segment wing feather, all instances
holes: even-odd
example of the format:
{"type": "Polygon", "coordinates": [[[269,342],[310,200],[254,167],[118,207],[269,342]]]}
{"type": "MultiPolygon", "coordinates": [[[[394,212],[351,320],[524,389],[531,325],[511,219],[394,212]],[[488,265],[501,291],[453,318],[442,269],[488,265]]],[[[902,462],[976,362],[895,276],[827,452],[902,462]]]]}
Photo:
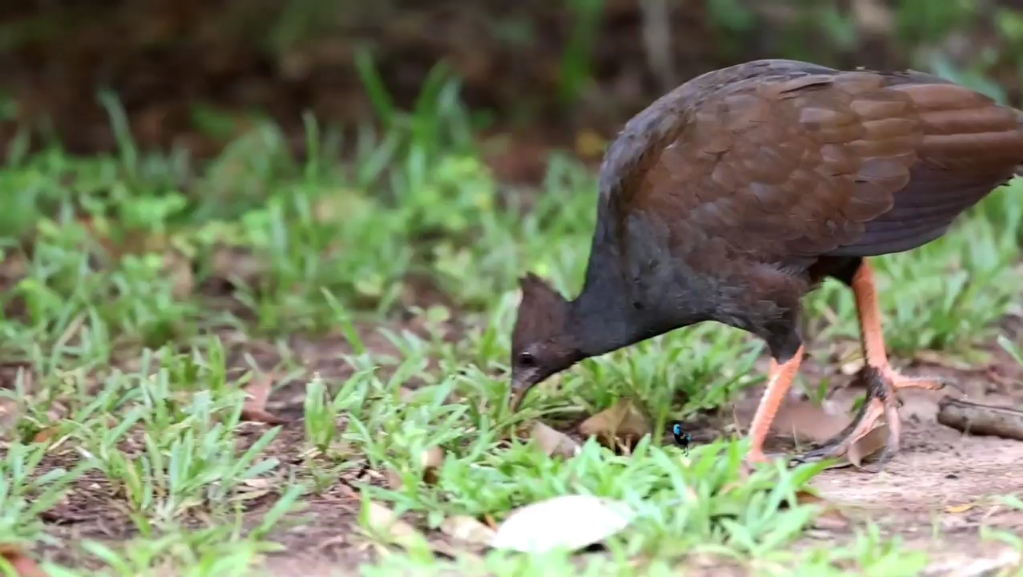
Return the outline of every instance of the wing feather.
{"type": "Polygon", "coordinates": [[[620,243],[630,237],[625,229],[637,220],[656,219],[668,229],[672,254],[740,254],[763,263],[818,256],[871,256],[912,249],[943,235],[956,216],[1012,177],[1023,160],[1023,127],[1019,111],[998,104],[985,96],[936,77],[916,72],[889,74],[865,71],[841,72],[785,61],[768,61],[743,73],[728,71],[723,84],[706,75],[668,94],[631,120],[606,155],[601,177],[603,217],[615,218],[620,243]]]}

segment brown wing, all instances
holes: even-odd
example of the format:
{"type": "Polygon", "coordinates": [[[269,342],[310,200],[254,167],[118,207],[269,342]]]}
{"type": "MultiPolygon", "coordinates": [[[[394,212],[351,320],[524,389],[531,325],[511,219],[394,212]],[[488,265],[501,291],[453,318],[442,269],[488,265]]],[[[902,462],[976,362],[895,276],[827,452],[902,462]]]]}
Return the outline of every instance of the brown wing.
{"type": "Polygon", "coordinates": [[[742,78],[708,91],[714,78],[701,78],[699,89],[683,86],[635,117],[609,151],[602,174],[602,189],[610,217],[618,219],[620,235],[632,215],[642,212],[663,224],[670,231],[672,250],[686,252],[718,246],[772,263],[795,257],[828,255],[869,256],[911,249],[942,235],[955,217],[1011,177],[1023,158],[1023,133],[1019,113],[973,91],[922,73],[887,74],[864,72],[820,73],[819,67],[801,71],[786,62],[779,73],[742,78]]]}

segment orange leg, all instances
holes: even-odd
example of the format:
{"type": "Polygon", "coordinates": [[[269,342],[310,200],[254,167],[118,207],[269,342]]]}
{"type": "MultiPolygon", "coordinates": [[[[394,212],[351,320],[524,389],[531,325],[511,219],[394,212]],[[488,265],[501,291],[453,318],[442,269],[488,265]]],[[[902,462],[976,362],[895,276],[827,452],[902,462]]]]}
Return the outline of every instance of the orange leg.
{"type": "Polygon", "coordinates": [[[789,360],[781,364],[772,359],[767,388],[757,409],[749,430],[750,448],[746,458],[747,463],[768,462],[767,458],[763,451],[764,441],[777,412],[799,369],[804,353],[804,349],[801,345],[795,355],[789,360]]]}
{"type": "Polygon", "coordinates": [[[865,260],[861,265],[853,281],[853,287],[861,329],[861,340],[867,364],[876,369],[888,380],[895,389],[906,388],[919,388],[937,390],[945,387],[947,383],[930,377],[907,377],[900,374],[890,367],[886,351],[881,322],[881,317],[872,268],[865,260]]]}
{"type": "Polygon", "coordinates": [[[852,282],[861,330],[861,340],[866,361],[865,374],[868,386],[867,400],[855,421],[843,432],[820,448],[806,455],[803,460],[813,460],[841,456],[851,444],[871,431],[882,415],[889,429],[888,443],[879,460],[878,471],[888,458],[898,452],[901,426],[898,410],[900,404],[897,393],[898,389],[913,388],[939,390],[950,384],[942,380],[928,377],[906,377],[894,370],[889,364],[881,324],[881,317],[872,267],[864,260],[852,282]]]}

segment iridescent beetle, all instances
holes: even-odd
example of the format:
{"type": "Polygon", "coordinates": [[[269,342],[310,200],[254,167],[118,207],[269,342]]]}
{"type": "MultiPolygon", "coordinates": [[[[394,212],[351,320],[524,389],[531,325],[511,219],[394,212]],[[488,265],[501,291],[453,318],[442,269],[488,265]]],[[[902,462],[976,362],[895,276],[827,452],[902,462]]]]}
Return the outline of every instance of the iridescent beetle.
{"type": "Polygon", "coordinates": [[[680,422],[675,422],[672,426],[672,433],[676,442],[681,446],[685,455],[688,456],[689,452],[689,446],[692,441],[691,433],[685,432],[680,422]]]}

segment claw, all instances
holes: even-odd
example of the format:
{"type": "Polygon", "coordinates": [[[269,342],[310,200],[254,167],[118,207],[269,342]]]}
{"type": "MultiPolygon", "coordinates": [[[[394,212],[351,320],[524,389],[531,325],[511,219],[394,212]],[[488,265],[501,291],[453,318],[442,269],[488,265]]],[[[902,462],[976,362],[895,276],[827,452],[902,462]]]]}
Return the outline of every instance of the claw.
{"type": "Polygon", "coordinates": [[[918,388],[927,390],[938,391],[946,388],[950,388],[954,389],[965,396],[965,390],[958,385],[954,380],[946,377],[921,376],[907,377],[889,367],[887,367],[878,371],[886,378],[887,378],[895,389],[918,388]]]}
{"type": "Polygon", "coordinates": [[[967,396],[965,389],[961,387],[956,383],[954,379],[944,377],[936,379],[939,384],[940,382],[940,387],[934,390],[940,390],[946,388],[951,388],[965,397],[967,396]]]}
{"type": "Polygon", "coordinates": [[[797,463],[813,462],[831,458],[838,458],[845,454],[850,446],[873,429],[877,421],[883,417],[889,431],[886,445],[873,467],[863,467],[864,470],[875,473],[881,472],[886,464],[900,450],[901,424],[899,409],[904,405],[898,394],[899,389],[910,388],[919,388],[931,390],[941,390],[947,386],[963,392],[952,380],[927,377],[905,377],[888,367],[880,368],[868,365],[864,371],[864,376],[867,381],[867,402],[863,404],[856,418],[841,432],[818,448],[808,452],[804,455],[793,459],[797,463]]]}
{"type": "Polygon", "coordinates": [[[881,314],[878,302],[873,270],[868,262],[860,261],[850,282],[855,298],[860,323],[863,351],[866,362],[862,375],[867,385],[867,401],[852,424],[820,448],[806,454],[802,459],[815,460],[844,454],[850,445],[871,430],[875,422],[883,416],[889,428],[887,443],[878,461],[877,472],[881,470],[886,462],[898,452],[901,427],[898,410],[903,405],[897,391],[902,388],[916,388],[939,390],[948,387],[955,389],[965,396],[965,391],[952,381],[944,378],[924,377],[905,377],[891,368],[887,358],[881,324],[881,314]]]}
{"type": "Polygon", "coordinates": [[[740,470],[740,475],[744,480],[753,474],[757,466],[757,465],[769,462],[769,460],[763,452],[750,452],[743,461],[740,470]]]}

